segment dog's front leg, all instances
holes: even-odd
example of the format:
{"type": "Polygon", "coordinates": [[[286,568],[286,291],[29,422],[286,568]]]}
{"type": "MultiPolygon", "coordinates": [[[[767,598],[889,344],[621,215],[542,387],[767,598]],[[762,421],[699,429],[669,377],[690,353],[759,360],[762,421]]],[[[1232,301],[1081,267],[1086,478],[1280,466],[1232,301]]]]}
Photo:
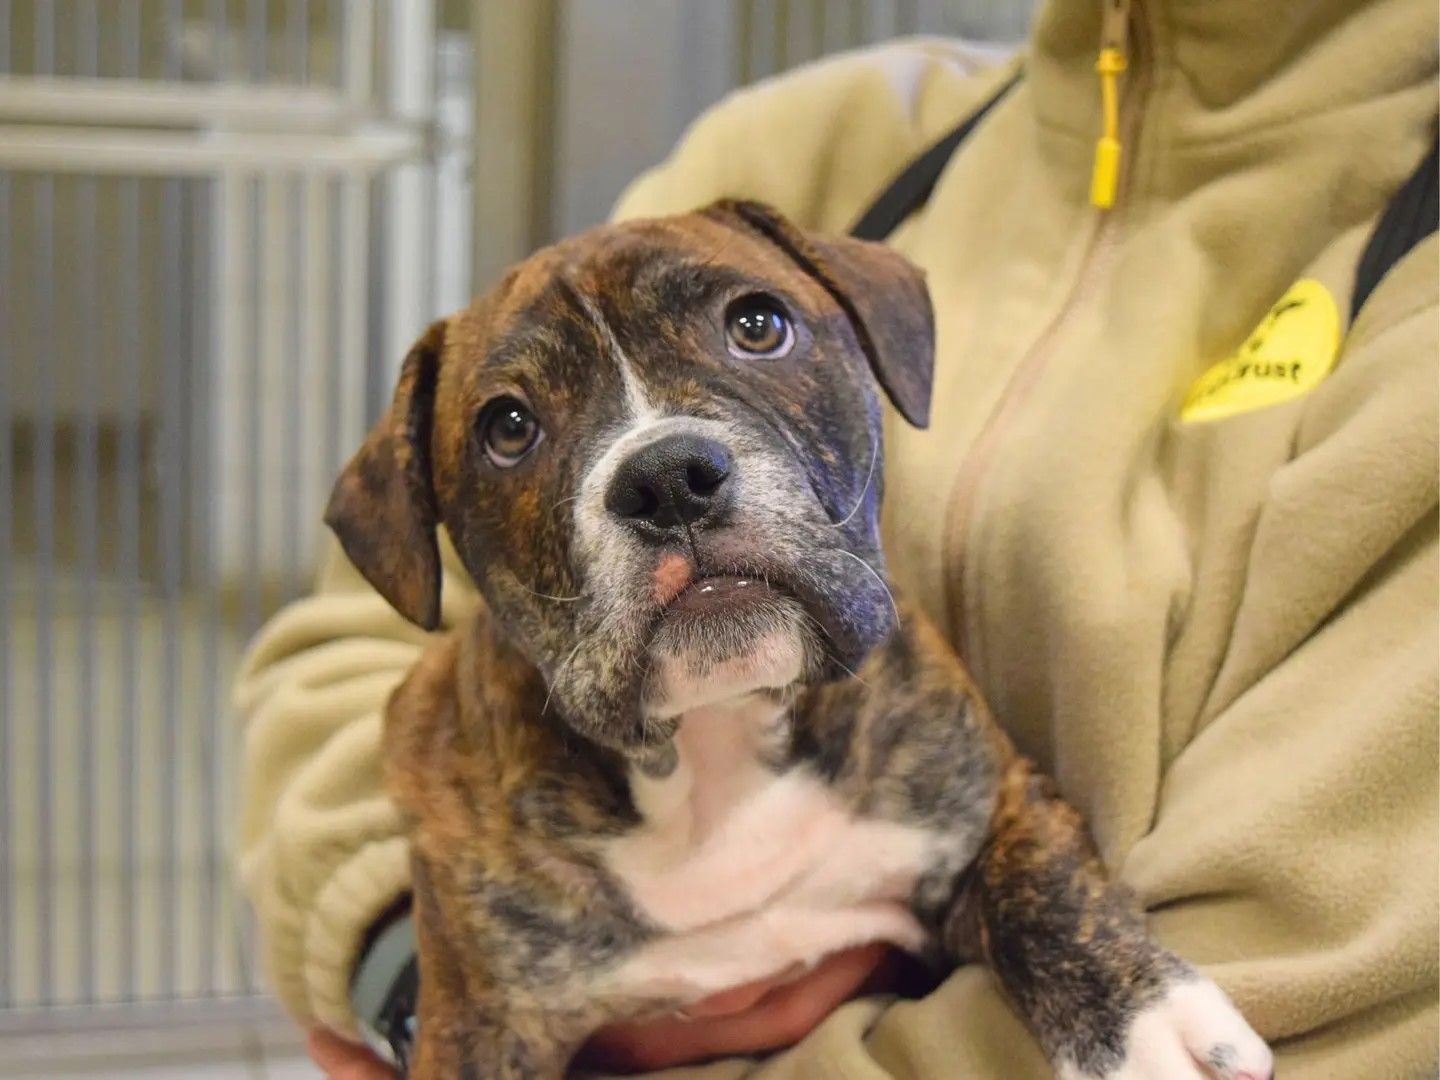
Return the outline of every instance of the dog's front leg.
{"type": "Polygon", "coordinates": [[[516,943],[485,909],[467,902],[449,863],[439,865],[425,853],[427,836],[422,836],[412,853],[414,911],[420,979],[416,1015],[415,1045],[406,1080],[560,1080],[583,1039],[598,1025],[589,1008],[567,1006],[540,988],[522,967],[510,961],[516,943]]]}
{"type": "Polygon", "coordinates": [[[1002,777],[994,830],[944,923],[944,944],[958,955],[981,953],[1034,1030],[1063,1080],[1172,1080],[1213,1076],[1222,1080],[1270,1080],[1273,1056],[1217,986],[1149,938],[1143,915],[1125,890],[1111,882],[1077,812],[1060,800],[1051,781],[1035,773],[1027,761],[1015,759],[1002,777]]]}
{"type": "Polygon", "coordinates": [[[468,973],[450,961],[457,953],[446,953],[422,939],[421,978],[418,998],[416,1040],[407,1080],[561,1080],[581,1041],[594,1025],[550,1005],[519,979],[508,986],[490,979],[486,972],[468,973]]]}
{"type": "Polygon", "coordinates": [[[577,1048],[572,1042],[556,1042],[551,1026],[539,1018],[508,1012],[493,1011],[481,1005],[483,1020],[470,1019],[465,1024],[445,1024],[438,1028],[421,1007],[416,1052],[407,1075],[410,1080],[561,1080],[577,1048]]]}

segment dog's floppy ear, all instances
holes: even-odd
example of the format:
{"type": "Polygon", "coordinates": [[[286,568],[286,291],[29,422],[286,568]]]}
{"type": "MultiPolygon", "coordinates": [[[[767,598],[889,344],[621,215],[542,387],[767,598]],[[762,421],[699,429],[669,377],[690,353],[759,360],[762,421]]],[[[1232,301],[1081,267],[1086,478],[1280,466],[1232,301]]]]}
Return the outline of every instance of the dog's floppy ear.
{"type": "Polygon", "coordinates": [[[916,428],[928,427],[934,361],[934,330],[932,306],[922,273],[907,260],[883,244],[844,237],[822,237],[802,232],[770,207],[753,201],[723,200],[710,206],[706,213],[739,222],[768,239],[825,288],[845,312],[879,382],[899,412],[916,428]]]}
{"type": "Polygon", "coordinates": [[[408,619],[429,631],[440,625],[440,559],[436,532],[437,512],[430,465],[434,396],[444,334],[444,322],[433,323],[406,356],[391,406],[347,464],[333,488],[324,518],[353,563],[380,594],[408,619]]]}

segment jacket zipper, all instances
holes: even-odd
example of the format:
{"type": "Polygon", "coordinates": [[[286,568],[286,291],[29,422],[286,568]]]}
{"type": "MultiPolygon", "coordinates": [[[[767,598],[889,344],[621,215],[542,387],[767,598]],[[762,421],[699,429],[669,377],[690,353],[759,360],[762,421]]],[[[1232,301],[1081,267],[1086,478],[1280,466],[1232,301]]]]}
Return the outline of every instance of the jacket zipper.
{"type": "MultiPolygon", "coordinates": [[[[967,541],[972,528],[978,489],[1017,413],[1030,396],[1073,313],[1090,298],[1113,257],[1123,210],[1110,210],[1107,203],[1101,206],[1069,295],[1021,359],[964,459],[948,505],[942,548],[947,611],[952,613],[952,634],[961,655],[971,662],[972,631],[978,632],[978,623],[960,595],[967,568],[967,541]]],[[[1116,146],[1115,179],[1123,195],[1130,176],[1135,144],[1141,125],[1143,101],[1151,80],[1147,30],[1143,16],[1135,17],[1128,38],[1134,43],[1125,92],[1119,104],[1119,135],[1130,152],[1120,157],[1116,146]]],[[[1107,0],[1101,53],[1114,42],[1114,8],[1121,7],[1126,18],[1131,4],[1122,0],[1107,0]]],[[[1112,140],[1117,133],[1106,131],[1112,140]]]]}

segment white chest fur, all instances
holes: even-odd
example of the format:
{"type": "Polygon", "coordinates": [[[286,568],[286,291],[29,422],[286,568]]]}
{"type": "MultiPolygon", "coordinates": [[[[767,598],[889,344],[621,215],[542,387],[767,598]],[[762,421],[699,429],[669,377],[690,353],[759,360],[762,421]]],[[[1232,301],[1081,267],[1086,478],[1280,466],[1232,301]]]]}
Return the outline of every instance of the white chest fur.
{"type": "Polygon", "coordinates": [[[670,935],[648,946],[614,973],[617,990],[692,1000],[799,965],[807,966],[842,948],[879,939],[917,950],[925,935],[904,903],[917,877],[934,858],[935,834],[905,825],[855,818],[811,771],[801,766],[778,775],[762,763],[762,754],[783,735],[783,710],[762,696],[752,696],[737,703],[687,713],[676,736],[678,763],[671,775],[658,780],[634,773],[631,788],[644,821],[642,826],[602,849],[606,865],[625,883],[636,906],[670,935]]]}

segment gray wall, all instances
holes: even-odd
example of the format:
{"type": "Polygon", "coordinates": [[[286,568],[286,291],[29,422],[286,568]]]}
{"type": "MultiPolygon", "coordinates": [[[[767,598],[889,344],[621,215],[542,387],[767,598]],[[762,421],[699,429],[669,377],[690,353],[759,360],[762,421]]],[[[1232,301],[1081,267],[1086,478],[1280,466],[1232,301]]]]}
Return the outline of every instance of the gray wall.
{"type": "Polygon", "coordinates": [[[962,37],[981,42],[1018,42],[1024,35],[1033,4],[1030,0],[563,0],[558,9],[551,228],[554,235],[564,235],[604,219],[615,198],[633,176],[664,157],[692,119],[731,89],[827,53],[910,34],[931,34],[962,37]]]}

